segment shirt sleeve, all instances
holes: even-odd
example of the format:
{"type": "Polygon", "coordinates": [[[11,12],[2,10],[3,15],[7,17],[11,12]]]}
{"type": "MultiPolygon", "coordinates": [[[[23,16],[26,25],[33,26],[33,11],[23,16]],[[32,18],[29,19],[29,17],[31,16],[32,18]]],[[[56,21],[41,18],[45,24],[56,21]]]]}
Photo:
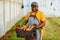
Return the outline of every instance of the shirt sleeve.
{"type": "Polygon", "coordinates": [[[26,22],[29,18],[30,14],[31,13],[28,13],[25,17],[26,22]]]}
{"type": "Polygon", "coordinates": [[[46,21],[46,19],[44,13],[42,11],[41,16],[41,21],[46,21]]]}

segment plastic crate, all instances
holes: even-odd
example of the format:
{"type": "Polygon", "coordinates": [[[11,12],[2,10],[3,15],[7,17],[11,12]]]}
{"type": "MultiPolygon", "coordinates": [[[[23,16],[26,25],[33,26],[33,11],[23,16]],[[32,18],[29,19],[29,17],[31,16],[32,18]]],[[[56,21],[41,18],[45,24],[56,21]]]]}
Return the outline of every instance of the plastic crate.
{"type": "Polygon", "coordinates": [[[21,30],[16,30],[17,37],[24,38],[30,38],[34,36],[35,32],[36,31],[31,31],[33,30],[29,31],[21,30]]]}

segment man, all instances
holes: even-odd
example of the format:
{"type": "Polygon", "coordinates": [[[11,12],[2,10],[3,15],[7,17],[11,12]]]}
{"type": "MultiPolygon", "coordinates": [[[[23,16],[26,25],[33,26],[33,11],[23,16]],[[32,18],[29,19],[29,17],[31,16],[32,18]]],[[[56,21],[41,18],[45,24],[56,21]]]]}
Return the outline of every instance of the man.
{"type": "Polygon", "coordinates": [[[35,26],[36,30],[37,29],[35,34],[37,35],[34,35],[34,37],[28,39],[27,37],[26,40],[42,40],[41,34],[41,30],[45,24],[45,16],[43,12],[38,10],[38,3],[36,2],[32,2],[31,6],[31,10],[33,11],[29,12],[28,13],[26,16],[24,21],[24,25],[28,24],[26,25],[31,26],[35,26]]]}

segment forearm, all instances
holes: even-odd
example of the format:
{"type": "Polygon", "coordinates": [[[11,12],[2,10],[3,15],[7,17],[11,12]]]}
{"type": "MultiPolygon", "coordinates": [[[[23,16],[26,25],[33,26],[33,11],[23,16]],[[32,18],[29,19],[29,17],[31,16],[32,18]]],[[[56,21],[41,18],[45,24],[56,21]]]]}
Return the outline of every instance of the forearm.
{"type": "Polygon", "coordinates": [[[37,24],[36,28],[41,28],[45,26],[45,21],[41,22],[38,26],[37,24]]]}

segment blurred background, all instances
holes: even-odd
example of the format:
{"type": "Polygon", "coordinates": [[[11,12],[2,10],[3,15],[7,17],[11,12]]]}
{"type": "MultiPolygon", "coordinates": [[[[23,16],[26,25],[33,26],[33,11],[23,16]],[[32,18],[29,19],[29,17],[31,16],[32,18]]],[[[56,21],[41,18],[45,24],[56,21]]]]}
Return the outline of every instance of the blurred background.
{"type": "Polygon", "coordinates": [[[60,40],[60,0],[0,0],[0,40],[24,40],[24,38],[17,38],[16,35],[15,31],[15,27],[17,24],[21,24],[21,26],[24,19],[24,17],[27,13],[27,12],[31,10],[31,6],[30,8],[31,3],[35,1],[36,2],[39,4],[39,10],[42,10],[45,14],[47,21],[46,20],[46,25],[44,29],[44,31],[43,40],[60,40]]]}

